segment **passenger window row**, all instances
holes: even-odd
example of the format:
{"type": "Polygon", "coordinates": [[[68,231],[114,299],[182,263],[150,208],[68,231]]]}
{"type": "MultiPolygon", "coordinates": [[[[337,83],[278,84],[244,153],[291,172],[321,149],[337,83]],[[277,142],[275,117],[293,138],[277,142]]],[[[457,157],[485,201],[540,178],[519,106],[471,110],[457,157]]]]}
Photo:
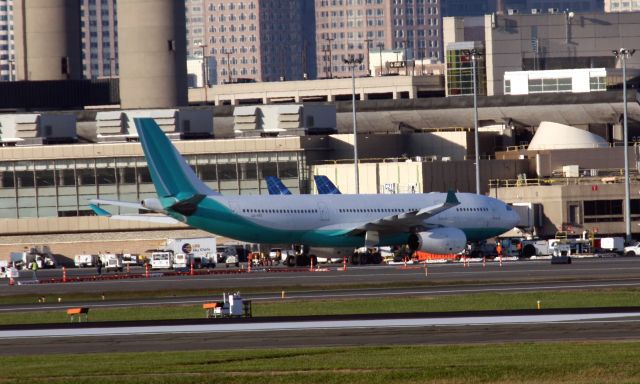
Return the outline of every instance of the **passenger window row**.
{"type": "Polygon", "coordinates": [[[318,213],[318,209],[242,209],[243,214],[244,213],[285,213],[292,214],[313,213],[318,213]]]}
{"type": "Polygon", "coordinates": [[[471,212],[472,211],[476,212],[483,211],[489,211],[489,209],[487,208],[481,207],[483,208],[456,208],[457,211],[471,212]]]}
{"type": "Polygon", "coordinates": [[[379,213],[389,213],[408,212],[418,210],[416,209],[411,209],[389,208],[370,208],[368,209],[339,209],[340,214],[341,213],[366,213],[370,212],[379,213]]]}

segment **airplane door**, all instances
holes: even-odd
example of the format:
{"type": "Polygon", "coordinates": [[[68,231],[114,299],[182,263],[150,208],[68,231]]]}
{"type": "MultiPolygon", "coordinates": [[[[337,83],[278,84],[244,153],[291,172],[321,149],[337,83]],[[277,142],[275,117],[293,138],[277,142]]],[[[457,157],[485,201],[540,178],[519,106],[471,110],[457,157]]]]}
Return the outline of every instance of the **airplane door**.
{"type": "Polygon", "coordinates": [[[319,202],[317,206],[318,206],[318,210],[320,214],[321,221],[329,221],[329,212],[327,206],[324,202],[319,202]]]}
{"type": "Polygon", "coordinates": [[[232,211],[237,214],[239,213],[239,209],[237,203],[238,202],[233,201],[231,202],[229,202],[228,207],[231,208],[232,211]]]}

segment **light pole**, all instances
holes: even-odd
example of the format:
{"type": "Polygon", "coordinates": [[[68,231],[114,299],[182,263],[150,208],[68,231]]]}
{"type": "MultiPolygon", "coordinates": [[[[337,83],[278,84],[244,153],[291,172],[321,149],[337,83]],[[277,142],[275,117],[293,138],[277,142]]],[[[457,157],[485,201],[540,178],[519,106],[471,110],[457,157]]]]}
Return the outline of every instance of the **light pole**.
{"type": "Polygon", "coordinates": [[[366,45],[366,64],[367,72],[368,76],[371,76],[370,65],[370,50],[369,45],[372,41],[372,39],[365,39],[364,41],[366,45]]]}
{"type": "Polygon", "coordinates": [[[360,65],[363,60],[361,57],[356,59],[354,55],[350,55],[348,59],[343,59],[344,63],[350,65],[352,70],[352,107],[353,129],[353,138],[354,158],[355,180],[355,187],[356,194],[359,194],[359,177],[358,162],[357,139],[357,131],[355,97],[355,69],[356,65],[360,65]]]}
{"type": "Polygon", "coordinates": [[[575,16],[575,12],[570,12],[568,9],[564,11],[565,19],[565,44],[569,45],[570,35],[569,30],[571,22],[575,16]]]}
{"type": "Polygon", "coordinates": [[[630,242],[631,238],[630,186],[629,171],[628,148],[628,136],[627,113],[627,92],[626,81],[627,83],[626,74],[626,59],[635,53],[635,49],[620,48],[619,50],[614,50],[612,51],[616,58],[621,60],[622,65],[623,97],[623,125],[624,167],[625,189],[625,206],[624,211],[626,240],[630,242]]]}
{"type": "Polygon", "coordinates": [[[405,72],[405,76],[409,75],[408,74],[408,70],[407,59],[408,61],[407,54],[407,49],[408,39],[404,39],[402,40],[403,44],[403,59],[405,72]]]}
{"type": "Polygon", "coordinates": [[[329,78],[332,79],[332,47],[331,45],[333,40],[336,40],[333,38],[328,38],[330,37],[324,39],[328,42],[329,61],[329,78]]]}
{"type": "Polygon", "coordinates": [[[200,47],[202,50],[202,74],[204,93],[204,101],[206,105],[208,101],[207,86],[208,81],[207,80],[207,73],[206,52],[206,48],[209,46],[205,44],[201,44],[200,47]]]}
{"type": "Polygon", "coordinates": [[[231,78],[230,63],[230,59],[231,51],[227,50],[223,53],[227,55],[227,64],[228,80],[227,84],[231,84],[231,78]]]}
{"type": "Polygon", "coordinates": [[[380,76],[382,76],[382,50],[384,46],[384,44],[382,43],[378,43],[377,46],[379,49],[380,67],[380,76]]]}
{"type": "Polygon", "coordinates": [[[113,77],[114,66],[115,58],[111,57],[108,58],[109,62],[109,79],[111,80],[113,77]]]}
{"type": "Polygon", "coordinates": [[[325,78],[328,78],[328,67],[326,63],[326,55],[329,50],[325,48],[322,49],[323,55],[323,60],[324,66],[325,78]]]}
{"type": "Polygon", "coordinates": [[[8,62],[9,62],[9,81],[13,81],[15,80],[14,73],[14,69],[15,61],[12,57],[8,62]]]}
{"type": "Polygon", "coordinates": [[[471,56],[472,61],[473,83],[473,92],[474,114],[474,125],[475,157],[475,169],[476,189],[476,193],[480,195],[480,169],[479,146],[479,135],[478,118],[477,95],[477,75],[476,77],[477,68],[476,61],[477,63],[477,58],[480,54],[479,50],[475,49],[467,50],[465,52],[466,54],[471,56]]]}

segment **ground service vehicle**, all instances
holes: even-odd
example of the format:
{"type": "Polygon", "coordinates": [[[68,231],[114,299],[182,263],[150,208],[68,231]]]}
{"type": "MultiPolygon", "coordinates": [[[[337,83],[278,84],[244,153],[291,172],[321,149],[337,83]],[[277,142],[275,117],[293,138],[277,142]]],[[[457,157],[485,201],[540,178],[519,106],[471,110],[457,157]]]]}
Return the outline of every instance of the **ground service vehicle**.
{"type": "Polygon", "coordinates": [[[203,237],[201,238],[185,238],[167,239],[164,250],[173,252],[174,257],[180,254],[189,255],[184,257],[190,260],[185,261],[189,266],[193,260],[194,262],[194,267],[198,268],[215,267],[217,262],[216,253],[216,237],[203,237]]]}
{"type": "Polygon", "coordinates": [[[56,268],[57,262],[47,246],[42,246],[41,248],[37,247],[32,247],[29,251],[19,252],[10,252],[10,262],[14,265],[16,269],[27,269],[31,263],[35,261],[39,269],[56,268]]]}
{"type": "Polygon", "coordinates": [[[98,255],[88,254],[80,254],[74,256],[74,265],[78,268],[91,267],[95,267],[98,259],[99,257],[98,255]]]}
{"type": "Polygon", "coordinates": [[[217,252],[219,262],[223,262],[227,268],[231,265],[236,265],[234,266],[239,267],[239,259],[236,247],[232,246],[217,247],[218,253],[217,252]]]}
{"type": "Polygon", "coordinates": [[[151,253],[150,260],[150,264],[152,269],[173,269],[174,256],[172,251],[156,251],[151,253]]]}
{"type": "Polygon", "coordinates": [[[625,249],[624,242],[624,238],[620,237],[607,237],[599,239],[600,243],[599,248],[604,251],[619,253],[623,253],[625,249]]]}
{"type": "Polygon", "coordinates": [[[140,259],[139,255],[133,254],[125,253],[121,255],[122,257],[122,261],[124,265],[128,265],[133,266],[142,265],[141,259],[140,259]]]}
{"type": "Polygon", "coordinates": [[[102,268],[106,271],[122,272],[124,264],[123,264],[121,255],[113,253],[103,253],[98,255],[102,263],[102,268]]]}

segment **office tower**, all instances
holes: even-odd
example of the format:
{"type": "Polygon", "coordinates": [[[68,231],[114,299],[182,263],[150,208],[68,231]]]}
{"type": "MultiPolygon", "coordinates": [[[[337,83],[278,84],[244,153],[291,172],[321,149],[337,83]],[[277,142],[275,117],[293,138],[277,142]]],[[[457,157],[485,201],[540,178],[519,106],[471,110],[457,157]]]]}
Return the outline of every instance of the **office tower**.
{"type": "Polygon", "coordinates": [[[376,51],[382,56],[383,50],[387,55],[391,52],[396,54],[398,61],[408,65],[414,60],[429,59],[442,60],[441,31],[441,16],[439,0],[417,0],[413,1],[385,0],[315,0],[316,14],[316,50],[319,77],[345,77],[351,75],[351,67],[343,61],[352,55],[365,59],[356,69],[357,75],[366,75],[372,66],[367,61],[376,51]]]}
{"type": "Polygon", "coordinates": [[[118,76],[118,44],[116,0],[81,0],[81,6],[80,13],[81,21],[83,77],[88,78],[109,78],[118,76]]]}
{"type": "Polygon", "coordinates": [[[303,16],[303,9],[309,9],[300,1],[276,0],[252,0],[236,2],[217,0],[186,0],[188,20],[187,52],[194,57],[201,57],[203,51],[209,72],[208,81],[213,84],[243,81],[263,81],[298,80],[303,78],[303,63],[309,59],[305,54],[305,48],[310,45],[304,43],[303,16]]]}
{"type": "Polygon", "coordinates": [[[11,81],[15,80],[15,54],[14,37],[13,14],[13,0],[0,0],[0,81],[11,81]]]}

